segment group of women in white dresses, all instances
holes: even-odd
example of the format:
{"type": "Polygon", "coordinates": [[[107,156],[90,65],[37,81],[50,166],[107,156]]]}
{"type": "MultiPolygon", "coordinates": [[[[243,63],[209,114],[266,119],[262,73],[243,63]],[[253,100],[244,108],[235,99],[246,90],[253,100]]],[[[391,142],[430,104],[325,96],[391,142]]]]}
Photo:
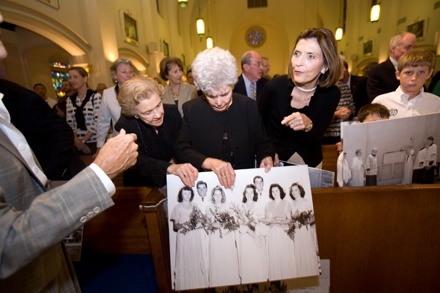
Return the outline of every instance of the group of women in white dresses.
{"type": "Polygon", "coordinates": [[[173,224],[173,229],[176,233],[176,246],[174,274],[174,289],[178,290],[254,283],[315,275],[319,273],[318,265],[317,245],[313,221],[296,227],[294,240],[287,233],[292,218],[303,212],[313,213],[312,202],[304,198],[305,192],[301,185],[294,183],[289,189],[290,199],[279,184],[272,184],[269,189],[269,195],[258,195],[255,185],[249,184],[244,189],[241,203],[235,203],[227,200],[223,187],[217,186],[212,189],[211,196],[211,203],[206,207],[204,215],[204,227],[199,226],[192,230],[188,230],[188,223],[193,221],[194,209],[200,211],[196,204],[192,202],[195,192],[189,187],[183,187],[180,191],[178,197],[178,203],[174,208],[170,216],[170,220],[173,224]],[[261,200],[265,196],[270,198],[261,200]]]}

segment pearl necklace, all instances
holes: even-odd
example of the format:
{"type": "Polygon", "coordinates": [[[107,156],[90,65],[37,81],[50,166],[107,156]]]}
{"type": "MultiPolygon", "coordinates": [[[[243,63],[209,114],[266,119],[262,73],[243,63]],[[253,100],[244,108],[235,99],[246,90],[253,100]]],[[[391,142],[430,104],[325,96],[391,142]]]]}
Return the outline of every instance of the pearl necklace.
{"type": "Polygon", "coordinates": [[[314,87],[310,89],[306,89],[302,87],[298,86],[296,86],[297,89],[301,91],[301,92],[308,93],[312,92],[316,90],[317,86],[314,87]]]}

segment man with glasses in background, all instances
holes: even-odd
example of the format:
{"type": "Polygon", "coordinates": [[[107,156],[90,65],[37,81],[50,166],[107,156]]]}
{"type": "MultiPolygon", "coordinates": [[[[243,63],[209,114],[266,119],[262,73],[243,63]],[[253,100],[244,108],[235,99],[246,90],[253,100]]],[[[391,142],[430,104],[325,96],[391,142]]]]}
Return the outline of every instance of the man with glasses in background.
{"type": "Polygon", "coordinates": [[[234,92],[247,96],[255,100],[261,95],[262,90],[268,79],[263,77],[263,63],[260,54],[255,51],[251,50],[244,53],[241,59],[242,74],[238,77],[238,81],[234,88],[234,92]]]}

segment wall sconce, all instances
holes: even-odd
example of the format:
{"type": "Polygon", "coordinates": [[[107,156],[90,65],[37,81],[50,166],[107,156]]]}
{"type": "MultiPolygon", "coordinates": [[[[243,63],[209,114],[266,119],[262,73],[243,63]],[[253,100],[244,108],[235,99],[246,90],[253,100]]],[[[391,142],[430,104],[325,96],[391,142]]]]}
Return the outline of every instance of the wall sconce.
{"type": "Polygon", "coordinates": [[[188,1],[189,0],[178,0],[179,6],[183,8],[187,7],[188,1]]]}
{"type": "Polygon", "coordinates": [[[336,29],[335,36],[336,41],[340,41],[342,39],[343,35],[343,29],[340,27],[336,29]]]}
{"type": "Polygon", "coordinates": [[[207,49],[212,49],[213,47],[213,38],[211,37],[207,37],[206,39],[206,43],[207,49]]]}
{"type": "Polygon", "coordinates": [[[370,21],[373,22],[377,22],[379,20],[380,14],[380,4],[376,3],[376,4],[372,6],[370,13],[370,21]]]}
{"type": "Polygon", "coordinates": [[[200,18],[196,20],[196,25],[197,33],[199,36],[203,36],[205,32],[205,27],[204,20],[201,18],[200,18]]]}

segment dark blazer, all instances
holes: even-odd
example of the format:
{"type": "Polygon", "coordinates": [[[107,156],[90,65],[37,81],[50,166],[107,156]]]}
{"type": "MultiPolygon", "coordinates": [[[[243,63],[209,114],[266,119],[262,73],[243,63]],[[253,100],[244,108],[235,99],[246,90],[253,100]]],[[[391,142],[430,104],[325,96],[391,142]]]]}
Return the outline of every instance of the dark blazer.
{"type": "Polygon", "coordinates": [[[65,180],[69,179],[75,175],[86,166],[75,153],[74,148],[74,139],[72,130],[66,122],[53,111],[45,101],[35,93],[13,82],[2,79],[0,79],[0,92],[4,94],[3,101],[11,116],[11,121],[14,125],[25,137],[42,167],[43,171],[49,179],[56,180],[65,180]],[[68,173],[63,174],[66,168],[68,173]]]}
{"type": "Polygon", "coordinates": [[[223,135],[226,131],[234,155],[235,169],[254,168],[256,158],[258,166],[262,159],[268,156],[274,157],[274,150],[272,142],[266,133],[259,113],[255,101],[245,96],[234,93],[232,97],[233,101],[229,109],[223,113],[215,112],[204,98],[199,97],[184,104],[183,109],[184,114],[182,127],[179,131],[174,149],[176,158],[179,162],[186,163],[190,163],[200,170],[204,160],[209,157],[221,159],[223,135]]]}
{"type": "Polygon", "coordinates": [[[395,91],[399,87],[400,83],[397,79],[395,74],[396,70],[389,57],[387,60],[377,65],[370,68],[368,72],[367,89],[368,98],[370,102],[379,95],[390,92],[395,91]]]}
{"type": "MultiPolygon", "coordinates": [[[[247,96],[247,93],[245,84],[243,76],[243,74],[242,74],[238,77],[238,81],[233,90],[234,92],[247,96]]],[[[257,81],[256,99],[257,97],[257,99],[261,96],[262,90],[264,86],[269,80],[270,79],[264,78],[264,77],[257,81]]]]}
{"type": "Polygon", "coordinates": [[[356,109],[356,113],[358,112],[361,107],[369,103],[366,87],[367,87],[367,77],[365,76],[359,76],[351,75],[350,84],[350,89],[352,94],[356,109]]]}
{"type": "Polygon", "coordinates": [[[122,127],[128,133],[134,133],[138,136],[136,142],[138,145],[138,156],[136,165],[123,173],[123,180],[124,186],[156,186],[161,187],[166,184],[166,176],[167,168],[171,165],[170,161],[173,157],[173,149],[177,133],[182,123],[182,118],[176,106],[168,104],[163,104],[164,110],[164,120],[162,126],[158,128],[158,132],[152,127],[146,124],[139,119],[129,118],[122,114],[115,126],[115,130],[120,131],[122,127]]]}

